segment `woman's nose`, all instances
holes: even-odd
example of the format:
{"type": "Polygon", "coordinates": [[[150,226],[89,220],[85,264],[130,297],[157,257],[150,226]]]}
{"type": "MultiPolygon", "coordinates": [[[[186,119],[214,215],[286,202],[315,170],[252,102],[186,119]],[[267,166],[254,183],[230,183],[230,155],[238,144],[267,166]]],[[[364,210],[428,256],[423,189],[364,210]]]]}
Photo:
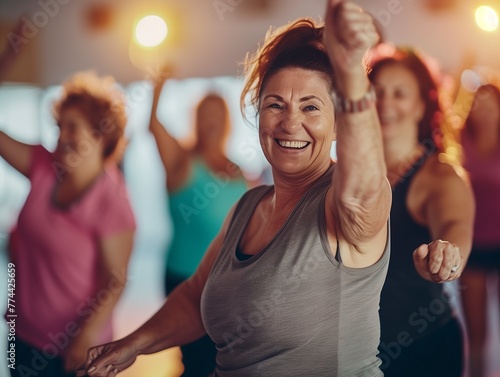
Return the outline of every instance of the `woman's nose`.
{"type": "Polygon", "coordinates": [[[300,111],[297,111],[289,110],[284,112],[283,117],[281,124],[283,129],[286,130],[292,131],[296,129],[301,127],[303,120],[303,116],[300,111]]]}

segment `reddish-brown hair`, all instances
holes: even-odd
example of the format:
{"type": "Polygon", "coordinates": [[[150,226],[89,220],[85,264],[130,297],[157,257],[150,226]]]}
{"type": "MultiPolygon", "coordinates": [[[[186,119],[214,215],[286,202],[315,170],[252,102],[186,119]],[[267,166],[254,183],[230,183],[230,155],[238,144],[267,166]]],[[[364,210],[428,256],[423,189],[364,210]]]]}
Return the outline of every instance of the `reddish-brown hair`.
{"type": "Polygon", "coordinates": [[[308,18],[301,18],[290,24],[275,29],[271,28],[266,35],[264,45],[253,54],[247,55],[245,62],[246,81],[240,99],[240,106],[243,115],[246,119],[247,100],[258,112],[260,97],[270,77],[278,71],[284,68],[295,67],[319,72],[324,78],[332,92],[335,86],[334,75],[323,41],[324,25],[308,18]]]}
{"type": "Polygon", "coordinates": [[[114,153],[118,144],[124,135],[124,131],[127,121],[125,101],[124,95],[118,88],[113,78],[109,76],[103,77],[98,77],[94,72],[82,72],[76,74],[70,79],[63,84],[63,93],[60,99],[54,104],[53,111],[54,117],[59,124],[61,112],[70,107],[75,107],[81,111],[91,124],[95,132],[103,137],[104,147],[103,158],[111,157],[114,153]]]}
{"type": "Polygon", "coordinates": [[[432,71],[424,58],[420,56],[418,52],[412,49],[399,47],[388,56],[381,57],[373,56],[369,74],[369,79],[373,82],[380,70],[388,66],[395,65],[403,66],[413,74],[418,82],[420,97],[424,103],[425,110],[423,116],[418,125],[418,139],[420,143],[429,146],[430,143],[439,149],[442,149],[441,140],[441,133],[440,126],[443,119],[443,113],[439,99],[438,86],[438,78],[430,72],[432,71]]]}

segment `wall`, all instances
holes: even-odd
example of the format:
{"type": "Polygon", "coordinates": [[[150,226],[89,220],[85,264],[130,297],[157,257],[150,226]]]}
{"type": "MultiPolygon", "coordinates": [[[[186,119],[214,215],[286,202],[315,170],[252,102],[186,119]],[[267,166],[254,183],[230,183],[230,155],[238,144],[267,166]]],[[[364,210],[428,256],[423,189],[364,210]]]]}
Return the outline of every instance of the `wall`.
{"type": "MultiPolygon", "coordinates": [[[[300,16],[321,17],[324,11],[325,0],[185,0],[181,1],[91,0],[82,1],[70,0],[2,0],[0,7],[0,19],[14,20],[24,13],[29,20],[36,20],[40,26],[28,42],[35,40],[39,43],[40,57],[31,64],[40,71],[40,85],[57,84],[76,70],[94,68],[100,73],[112,74],[121,82],[128,83],[145,77],[145,71],[133,65],[130,58],[132,52],[137,62],[138,48],[130,42],[131,26],[138,16],[153,11],[164,15],[170,27],[170,32],[166,42],[157,53],[149,53],[144,57],[153,68],[158,63],[170,63],[175,66],[178,77],[236,75],[241,73],[240,63],[247,51],[254,50],[270,25],[281,25],[300,16]],[[102,30],[89,30],[84,14],[92,4],[106,4],[113,10],[109,27],[102,30]],[[269,4],[261,9],[254,4],[269,4]]],[[[500,49],[490,48],[500,42],[500,31],[488,34],[478,29],[474,22],[473,10],[480,3],[476,0],[452,1],[456,6],[444,11],[432,11],[424,5],[430,1],[396,0],[358,0],[359,5],[365,5],[380,21],[387,39],[399,43],[419,46],[438,58],[446,70],[457,71],[466,60],[485,65],[500,67],[500,49]]],[[[492,4],[500,5],[497,0],[491,0],[492,4]]]]}

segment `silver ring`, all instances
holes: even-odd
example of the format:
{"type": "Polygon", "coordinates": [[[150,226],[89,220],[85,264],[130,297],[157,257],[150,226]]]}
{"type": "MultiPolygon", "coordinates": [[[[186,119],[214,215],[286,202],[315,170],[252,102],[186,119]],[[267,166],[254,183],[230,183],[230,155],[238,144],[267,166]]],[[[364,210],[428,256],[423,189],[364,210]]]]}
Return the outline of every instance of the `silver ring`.
{"type": "Polygon", "coordinates": [[[459,266],[458,265],[454,265],[451,269],[450,271],[454,273],[458,271],[459,266]]]}

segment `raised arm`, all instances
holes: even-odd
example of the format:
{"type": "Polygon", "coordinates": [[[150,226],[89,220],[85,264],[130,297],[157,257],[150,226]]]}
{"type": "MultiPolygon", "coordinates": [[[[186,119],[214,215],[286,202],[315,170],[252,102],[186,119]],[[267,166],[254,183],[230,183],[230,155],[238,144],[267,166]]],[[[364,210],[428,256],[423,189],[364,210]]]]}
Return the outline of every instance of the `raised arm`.
{"type": "Polygon", "coordinates": [[[432,157],[436,159],[431,173],[432,177],[429,181],[431,188],[423,210],[424,219],[430,230],[433,242],[428,245],[421,245],[414,253],[415,268],[424,279],[435,282],[440,282],[457,279],[464,269],[472,247],[474,213],[475,205],[472,191],[450,165],[437,161],[437,157],[432,157]],[[456,265],[456,271],[451,270],[456,265]]]}
{"type": "Polygon", "coordinates": [[[177,140],[170,135],[165,128],[157,118],[157,109],[161,91],[166,80],[166,77],[159,80],[154,81],[154,87],[153,100],[150,118],[149,130],[154,136],[159,154],[167,176],[167,187],[168,191],[172,191],[182,185],[186,178],[187,170],[187,166],[189,162],[189,152],[182,147],[177,140]]]}
{"type": "Polygon", "coordinates": [[[327,200],[331,206],[335,219],[338,223],[337,228],[343,238],[352,246],[351,252],[364,254],[369,253],[382,254],[386,241],[387,223],[391,202],[391,193],[390,186],[386,178],[386,168],[383,153],[381,130],[375,106],[375,98],[369,97],[370,86],[364,64],[365,52],[379,39],[371,17],[354,4],[335,0],[329,0],[325,22],[325,43],[336,76],[337,84],[336,94],[337,100],[336,108],[337,150],[338,161],[335,171],[335,178],[327,200]],[[358,111],[342,111],[339,104],[345,102],[362,100],[366,96],[358,111]]]}
{"type": "MultiPolygon", "coordinates": [[[[33,147],[19,142],[13,139],[4,133],[0,131],[0,157],[4,158],[10,165],[24,175],[28,177],[33,147]]],[[[0,82],[4,80],[5,77],[14,63],[20,52],[19,48],[23,45],[17,47],[17,49],[9,43],[1,53],[0,51],[0,82]]],[[[16,24],[9,34],[20,35],[23,24],[22,20],[18,20],[16,24]]]]}
{"type": "Polygon", "coordinates": [[[175,289],[169,296],[165,303],[156,314],[137,330],[124,339],[101,346],[90,349],[85,367],[78,371],[77,376],[113,376],[132,365],[138,355],[154,353],[171,347],[189,343],[201,337],[205,332],[201,317],[200,309],[201,295],[211,269],[222,245],[231,218],[234,212],[233,208],[228,215],[221,231],[211,243],[202,261],[194,275],[175,289]]]}
{"type": "Polygon", "coordinates": [[[3,132],[0,131],[0,156],[6,160],[10,165],[22,174],[28,178],[29,172],[33,150],[33,146],[22,143],[15,140],[3,132]]]}

